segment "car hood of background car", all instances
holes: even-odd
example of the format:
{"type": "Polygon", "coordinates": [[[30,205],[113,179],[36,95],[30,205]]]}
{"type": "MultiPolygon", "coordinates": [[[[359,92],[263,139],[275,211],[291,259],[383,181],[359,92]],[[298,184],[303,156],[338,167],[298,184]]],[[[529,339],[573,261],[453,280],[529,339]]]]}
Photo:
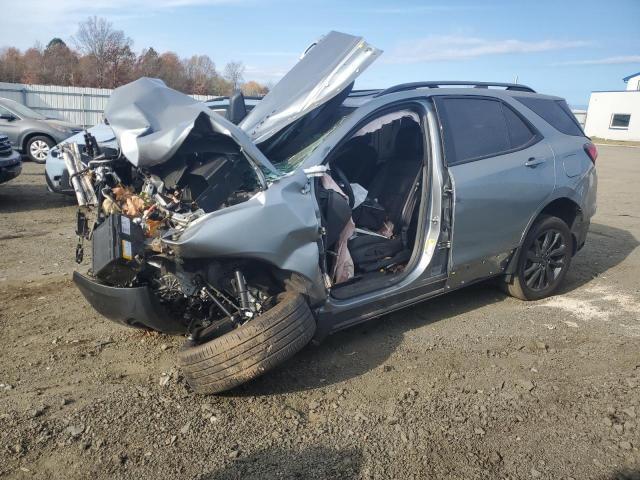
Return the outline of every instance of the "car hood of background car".
{"type": "Polygon", "coordinates": [[[77,131],[81,130],[81,127],[77,125],[63,120],[53,119],[46,119],[45,122],[50,125],[57,127],[65,128],[69,130],[72,130],[77,131]]]}
{"type": "Polygon", "coordinates": [[[330,32],[309,48],[300,60],[237,126],[212,111],[203,103],[167,87],[160,79],[142,78],[114,90],[105,111],[105,116],[113,130],[123,154],[134,165],[140,167],[151,167],[165,162],[172,158],[192,132],[221,134],[232,138],[255,165],[277,174],[277,170],[256,146],[307,114],[324,105],[330,100],[351,87],[355,78],[382,52],[368,44],[361,38],[337,32],[330,32]]]}

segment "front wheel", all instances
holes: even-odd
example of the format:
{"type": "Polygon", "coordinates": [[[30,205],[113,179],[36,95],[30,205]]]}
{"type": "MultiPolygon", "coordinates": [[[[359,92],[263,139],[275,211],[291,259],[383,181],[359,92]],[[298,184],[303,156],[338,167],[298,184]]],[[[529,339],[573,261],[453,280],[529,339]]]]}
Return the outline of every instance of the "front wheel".
{"type": "Polygon", "coordinates": [[[54,141],[45,136],[34,136],[27,141],[26,148],[26,152],[30,160],[43,165],[46,161],[47,156],[50,150],[54,145],[54,141]]]}
{"type": "Polygon", "coordinates": [[[555,292],[564,279],[571,263],[573,251],[573,237],[566,223],[558,217],[543,215],[536,222],[527,235],[521,249],[515,274],[511,282],[507,284],[507,290],[509,294],[522,300],[538,300],[549,296],[555,292]]]}
{"type": "Polygon", "coordinates": [[[228,390],[259,376],[278,365],[302,349],[311,339],[315,333],[316,325],[313,315],[304,297],[298,293],[287,292],[281,295],[276,305],[256,318],[224,335],[199,345],[188,340],[178,354],[178,362],[184,373],[186,380],[196,393],[211,394],[228,390]]]}

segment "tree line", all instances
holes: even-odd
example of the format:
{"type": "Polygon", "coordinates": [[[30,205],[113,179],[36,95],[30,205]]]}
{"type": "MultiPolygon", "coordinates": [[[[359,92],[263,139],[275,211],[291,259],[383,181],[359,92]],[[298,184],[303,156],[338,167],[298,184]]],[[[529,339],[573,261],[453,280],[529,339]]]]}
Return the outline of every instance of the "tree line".
{"type": "Polygon", "coordinates": [[[266,95],[268,87],[255,81],[244,79],[245,68],[241,61],[230,61],[219,73],[214,62],[208,55],[194,55],[189,58],[181,58],[173,52],[158,53],[153,47],[145,48],[137,55],[133,50],[133,41],[121,30],[115,29],[112,24],[103,18],[93,16],[79,24],[77,32],[71,39],[72,48],[60,38],[54,38],[44,47],[38,44],[23,52],[13,47],[6,47],[0,50],[0,81],[17,83],[106,88],[114,88],[144,76],[160,78],[170,87],[186,93],[208,95],[229,95],[240,88],[246,95],[266,95]]]}

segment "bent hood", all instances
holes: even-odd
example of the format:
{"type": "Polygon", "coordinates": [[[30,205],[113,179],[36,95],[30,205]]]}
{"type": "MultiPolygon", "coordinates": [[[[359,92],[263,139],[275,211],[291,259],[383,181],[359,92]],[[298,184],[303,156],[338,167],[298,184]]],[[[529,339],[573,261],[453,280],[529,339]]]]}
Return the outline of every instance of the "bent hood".
{"type": "Polygon", "coordinates": [[[233,139],[253,164],[278,175],[275,168],[256,146],[310,112],[322,106],[351,86],[354,80],[382,52],[368,44],[361,38],[337,32],[330,32],[307,50],[301,59],[237,126],[212,111],[203,103],[167,87],[161,79],[142,78],[114,90],[105,111],[105,116],[114,132],[123,153],[130,162],[139,167],[149,167],[166,162],[175,154],[197,124],[199,130],[203,127],[214,133],[225,135],[233,139]]]}
{"type": "Polygon", "coordinates": [[[256,167],[263,167],[275,173],[276,169],[257,148],[243,131],[221,116],[211,111],[205,104],[166,86],[162,80],[144,77],[114,90],[105,111],[105,116],[117,139],[123,154],[131,163],[138,167],[151,167],[165,162],[172,158],[197,124],[199,130],[203,129],[230,137],[237,143],[248,158],[256,167]]]}
{"type": "Polygon", "coordinates": [[[354,81],[382,52],[378,49],[365,42],[363,38],[338,32],[332,31],[309,47],[300,60],[270,91],[239,124],[255,143],[262,143],[287,126],[313,110],[323,105],[349,87],[354,81]]]}

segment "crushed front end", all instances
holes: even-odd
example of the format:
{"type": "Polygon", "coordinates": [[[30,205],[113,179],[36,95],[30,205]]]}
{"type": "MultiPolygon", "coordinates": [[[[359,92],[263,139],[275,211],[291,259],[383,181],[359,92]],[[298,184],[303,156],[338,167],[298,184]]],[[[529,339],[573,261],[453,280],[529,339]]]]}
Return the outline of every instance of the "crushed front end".
{"type": "Polygon", "coordinates": [[[91,242],[91,267],[87,275],[75,272],[74,280],[83,294],[95,309],[108,318],[126,325],[157,330],[169,333],[184,333],[206,328],[227,330],[248,320],[268,306],[274,293],[269,290],[267,278],[260,287],[246,281],[248,276],[255,280],[255,271],[246,271],[243,260],[219,261],[211,259],[183,259],[164,240],[175,240],[190,225],[210,212],[243,202],[262,189],[251,168],[239,152],[227,145],[211,145],[224,153],[207,152],[177,154],[173,162],[159,168],[141,169],[134,166],[117,151],[101,149],[88,134],[82,153],[75,143],[62,145],[61,152],[67,166],[79,205],[77,228],[79,241],[75,257],[79,264],[83,260],[86,240],[91,242]]]}

